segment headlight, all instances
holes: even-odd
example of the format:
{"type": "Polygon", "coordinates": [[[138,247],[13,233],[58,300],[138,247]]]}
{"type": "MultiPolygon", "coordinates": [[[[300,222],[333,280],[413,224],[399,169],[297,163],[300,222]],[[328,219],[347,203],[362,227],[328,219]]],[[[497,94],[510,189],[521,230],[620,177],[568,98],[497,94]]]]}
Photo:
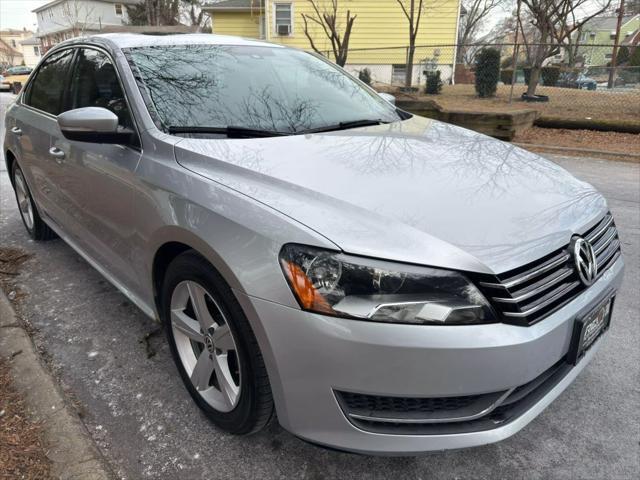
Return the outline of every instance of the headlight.
{"type": "Polygon", "coordinates": [[[412,266],[350,256],[337,252],[294,244],[286,244],[280,252],[280,264],[291,288],[302,309],[327,315],[396,323],[453,325],[497,322],[486,299],[464,275],[456,272],[433,268],[412,266]]]}

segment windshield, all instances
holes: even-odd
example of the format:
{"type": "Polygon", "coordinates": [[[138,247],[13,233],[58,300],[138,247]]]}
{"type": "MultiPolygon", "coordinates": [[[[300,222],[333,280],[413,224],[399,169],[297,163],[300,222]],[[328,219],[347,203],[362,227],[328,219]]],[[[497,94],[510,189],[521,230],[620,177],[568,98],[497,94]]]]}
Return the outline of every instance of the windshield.
{"type": "Polygon", "coordinates": [[[166,130],[179,131],[181,127],[218,128],[234,127],[292,133],[366,120],[385,122],[393,122],[401,119],[393,106],[363,87],[352,78],[328,62],[302,51],[268,46],[185,45],[135,48],[124,51],[137,77],[147,105],[158,126],[166,130]]]}

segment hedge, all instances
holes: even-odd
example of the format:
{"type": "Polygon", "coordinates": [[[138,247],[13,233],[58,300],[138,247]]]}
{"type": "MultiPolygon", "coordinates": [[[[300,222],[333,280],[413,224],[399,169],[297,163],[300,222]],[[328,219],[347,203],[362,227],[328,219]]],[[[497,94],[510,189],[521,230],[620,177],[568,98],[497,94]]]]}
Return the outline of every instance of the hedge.
{"type": "Polygon", "coordinates": [[[500,52],[494,48],[483,48],[476,57],[475,84],[475,88],[478,96],[482,98],[494,96],[497,89],[497,85],[500,75],[500,52]]]}

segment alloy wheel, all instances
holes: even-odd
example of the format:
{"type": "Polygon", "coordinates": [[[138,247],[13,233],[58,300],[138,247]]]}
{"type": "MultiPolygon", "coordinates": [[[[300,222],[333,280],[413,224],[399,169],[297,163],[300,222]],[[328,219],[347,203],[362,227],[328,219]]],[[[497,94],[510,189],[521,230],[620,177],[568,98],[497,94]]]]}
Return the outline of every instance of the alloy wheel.
{"type": "Polygon", "coordinates": [[[183,366],[193,385],[202,398],[212,407],[221,412],[228,412],[234,409],[238,403],[241,391],[241,367],[235,339],[223,311],[210,293],[200,284],[190,279],[178,284],[174,290],[171,299],[171,326],[177,350],[183,366]]]}
{"type": "Polygon", "coordinates": [[[20,212],[24,222],[28,230],[32,230],[34,226],[34,215],[32,202],[21,169],[16,169],[14,178],[15,190],[20,212]]]}

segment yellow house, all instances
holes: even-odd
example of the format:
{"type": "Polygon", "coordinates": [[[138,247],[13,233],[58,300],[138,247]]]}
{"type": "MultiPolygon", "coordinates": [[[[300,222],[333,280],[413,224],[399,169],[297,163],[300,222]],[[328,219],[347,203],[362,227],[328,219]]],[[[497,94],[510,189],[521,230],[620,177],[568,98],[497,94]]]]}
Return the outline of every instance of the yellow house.
{"type": "MultiPolygon", "coordinates": [[[[409,23],[397,0],[336,0],[338,5],[338,31],[343,34],[347,10],[356,16],[350,40],[346,69],[355,73],[366,67],[371,70],[373,79],[379,82],[400,84],[404,82],[409,38],[409,23]]],[[[305,34],[304,15],[315,16],[311,0],[211,0],[203,8],[211,15],[213,33],[255,38],[311,51],[310,41],[305,34]]],[[[413,73],[414,83],[421,83],[424,69],[439,69],[444,82],[451,78],[455,61],[458,20],[460,13],[460,0],[426,0],[416,39],[416,49],[413,73]]],[[[308,20],[308,30],[317,48],[333,59],[330,42],[320,25],[308,20]]],[[[313,0],[321,11],[331,11],[333,0],[313,0]]],[[[411,0],[404,0],[404,4],[409,5],[411,0]]]]}

